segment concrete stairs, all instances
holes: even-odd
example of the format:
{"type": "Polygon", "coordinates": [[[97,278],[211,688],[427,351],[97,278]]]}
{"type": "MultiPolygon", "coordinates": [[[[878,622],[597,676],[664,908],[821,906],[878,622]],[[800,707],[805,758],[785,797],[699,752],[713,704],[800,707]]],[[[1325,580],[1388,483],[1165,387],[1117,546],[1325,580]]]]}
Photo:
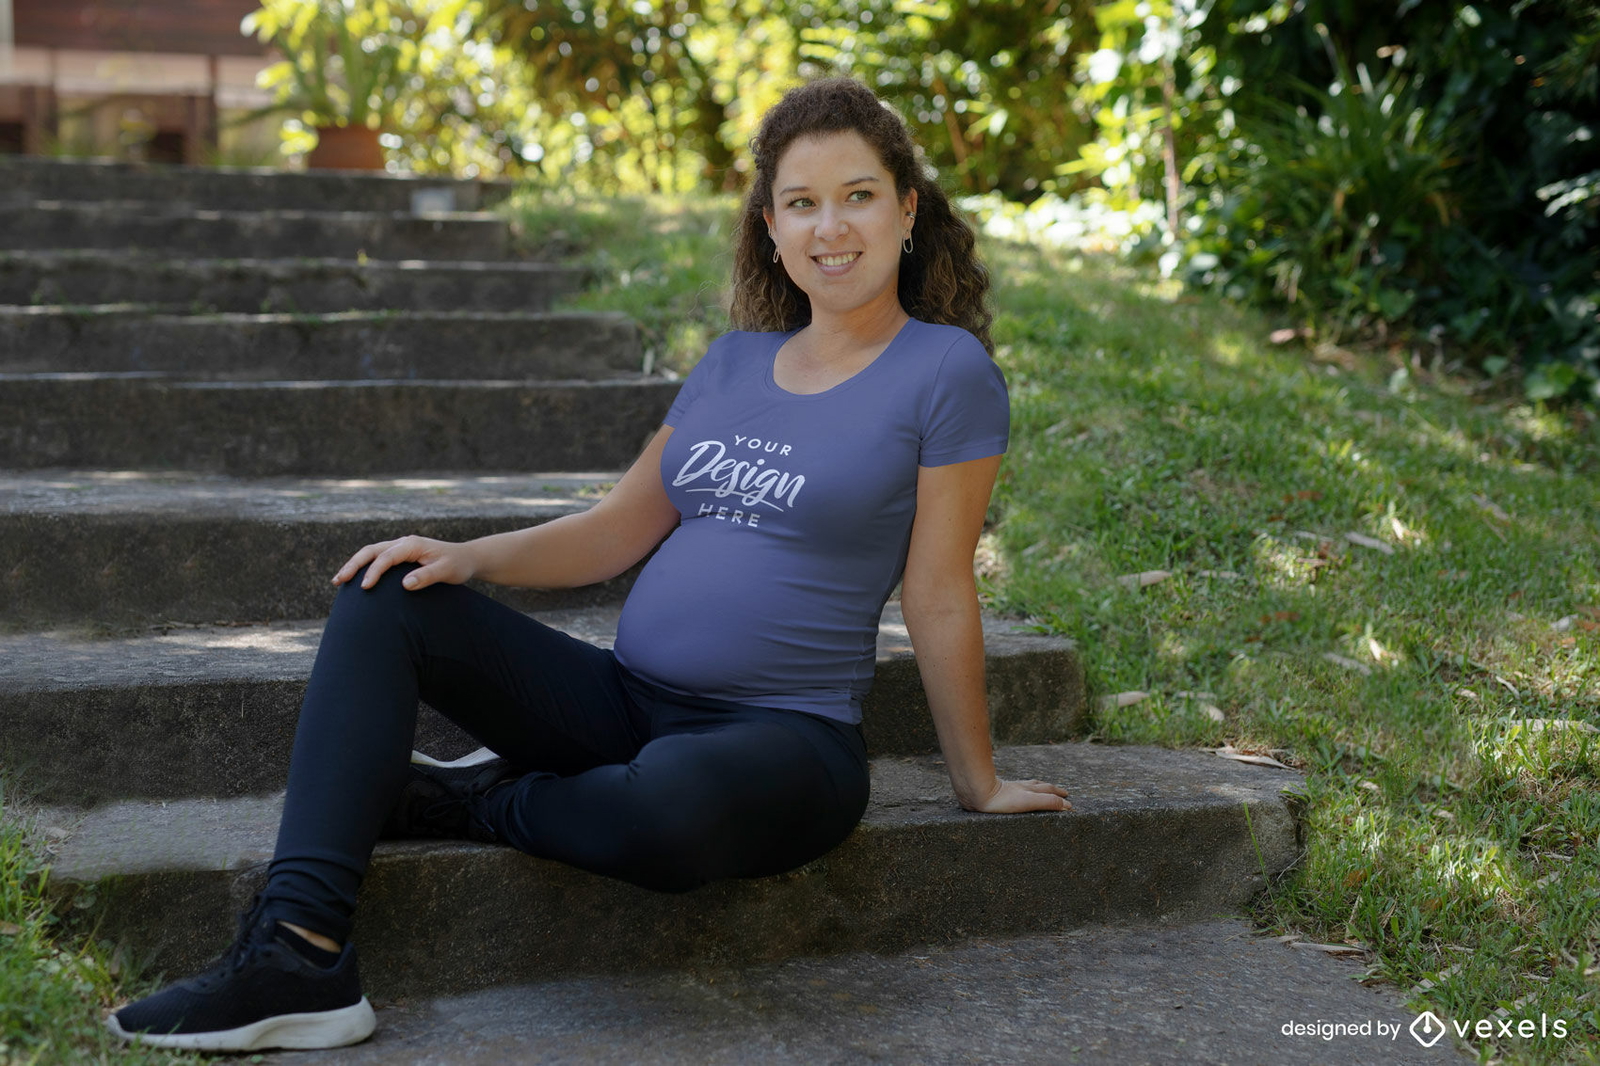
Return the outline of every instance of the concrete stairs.
{"type": "MultiPolygon", "coordinates": [[[[505,192],[497,187],[365,177],[0,160],[0,607],[0,760],[47,809],[55,886],[141,961],[176,976],[224,947],[270,856],[295,715],[329,603],[331,571],[360,543],[411,531],[458,540],[566,515],[595,501],[658,425],[677,384],[643,372],[636,328],[617,316],[550,313],[549,300],[583,283],[565,267],[516,261],[505,223],[476,211],[505,192]],[[413,193],[448,197],[461,211],[411,212],[413,193]]],[[[1185,921],[1236,910],[1298,855],[1297,826],[1283,791],[1298,775],[1189,753],[1080,744],[1086,705],[1081,667],[1070,644],[1000,618],[985,619],[989,691],[1002,774],[1057,779],[1074,789],[1074,813],[999,818],[960,812],[949,793],[902,621],[892,604],[879,633],[879,679],[865,717],[873,763],[873,804],[860,830],[837,851],[793,874],[663,897],[501,849],[453,843],[383,844],[376,854],[357,927],[367,984],[378,997],[433,995],[549,978],[749,964],[1139,922],[1185,921]]],[[[609,642],[630,573],[599,587],[563,592],[485,590],[589,640],[609,642]]],[[[424,707],[418,742],[440,756],[461,755],[473,742],[424,707]]]]}

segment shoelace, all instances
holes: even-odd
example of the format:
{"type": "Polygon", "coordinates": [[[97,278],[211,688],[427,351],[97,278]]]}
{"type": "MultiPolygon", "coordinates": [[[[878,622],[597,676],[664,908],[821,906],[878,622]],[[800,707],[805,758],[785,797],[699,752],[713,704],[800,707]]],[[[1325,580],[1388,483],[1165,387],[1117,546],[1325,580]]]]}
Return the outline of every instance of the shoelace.
{"type": "Polygon", "coordinates": [[[192,979],[191,985],[198,990],[208,991],[226,979],[241,972],[258,953],[261,946],[256,937],[252,934],[261,917],[265,903],[258,893],[251,906],[238,920],[238,930],[234,942],[227,951],[211,968],[192,979]]]}

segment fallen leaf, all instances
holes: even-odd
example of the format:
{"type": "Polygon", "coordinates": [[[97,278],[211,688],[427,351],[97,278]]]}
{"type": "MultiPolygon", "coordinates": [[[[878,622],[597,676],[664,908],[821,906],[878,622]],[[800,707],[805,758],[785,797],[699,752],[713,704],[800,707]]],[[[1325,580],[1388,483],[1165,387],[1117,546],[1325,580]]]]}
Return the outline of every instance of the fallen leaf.
{"type": "Polygon", "coordinates": [[[1530,732],[1540,732],[1548,730],[1572,730],[1588,733],[1598,733],[1600,729],[1590,723],[1578,720],[1561,718],[1551,719],[1535,718],[1533,719],[1513,719],[1510,724],[1519,725],[1530,732]]]}
{"type": "Polygon", "coordinates": [[[1236,572],[1225,570],[1202,570],[1197,572],[1200,577],[1213,577],[1226,580],[1241,580],[1243,576],[1236,572]]]}
{"type": "Polygon", "coordinates": [[[1334,653],[1330,652],[1322,654],[1324,659],[1342,667],[1354,670],[1364,675],[1370,676],[1372,672],[1371,668],[1365,664],[1334,653]]]}
{"type": "Polygon", "coordinates": [[[1225,721],[1226,717],[1224,713],[1219,707],[1209,704],[1202,705],[1203,712],[1211,719],[1216,722],[1220,723],[1225,721]]]}
{"type": "Polygon", "coordinates": [[[1106,696],[1099,701],[1102,708],[1113,709],[1133,705],[1147,698],[1149,693],[1135,690],[1123,692],[1106,696]]]}
{"type": "Polygon", "coordinates": [[[22,927],[12,922],[7,921],[5,922],[0,922],[0,935],[7,936],[16,936],[22,932],[22,927]]]}
{"type": "Polygon", "coordinates": [[[1551,624],[1551,629],[1557,632],[1566,632],[1573,628],[1574,624],[1579,621],[1579,615],[1568,615],[1559,619],[1555,622],[1551,624]]]}
{"type": "Polygon", "coordinates": [[[1359,787],[1363,789],[1374,793],[1381,794],[1382,790],[1380,786],[1375,782],[1370,780],[1364,780],[1360,783],[1359,787]]]}
{"type": "Polygon", "coordinates": [[[1354,531],[1345,533],[1345,539],[1351,543],[1390,555],[1394,554],[1395,550],[1392,546],[1378,539],[1354,531]]]}
{"type": "Polygon", "coordinates": [[[1290,945],[1296,948],[1312,949],[1333,955],[1345,955],[1362,954],[1362,949],[1342,944],[1323,944],[1304,941],[1296,941],[1290,945]]]}
{"type": "Polygon", "coordinates": [[[1433,978],[1424,980],[1415,986],[1415,991],[1422,992],[1429,990],[1460,971],[1462,964],[1457,964],[1435,974],[1433,978]]]}
{"type": "Polygon", "coordinates": [[[1261,621],[1265,624],[1276,622],[1292,622],[1297,621],[1301,618],[1299,612],[1286,610],[1280,610],[1267,615],[1263,615],[1261,621]]]}
{"type": "Polygon", "coordinates": [[[1222,758],[1250,764],[1268,766],[1289,770],[1293,769],[1273,757],[1241,752],[1229,746],[1224,748],[1214,749],[1214,753],[1222,758]]]}
{"type": "Polygon", "coordinates": [[[1122,576],[1117,579],[1119,583],[1131,588],[1140,588],[1158,583],[1165,580],[1171,576],[1171,572],[1163,570],[1151,570],[1122,576]]]}
{"type": "Polygon", "coordinates": [[[1182,690],[1178,690],[1173,694],[1177,697],[1187,699],[1213,700],[1217,698],[1214,693],[1207,692],[1182,690]]]}
{"type": "Polygon", "coordinates": [[[1294,328],[1281,328],[1273,331],[1269,334],[1269,341],[1274,344],[1284,344],[1293,340],[1299,335],[1299,331],[1294,328]]]}
{"type": "Polygon", "coordinates": [[[1474,494],[1470,497],[1481,509],[1500,521],[1509,523],[1513,520],[1510,515],[1484,495],[1474,494]]]}
{"type": "Polygon", "coordinates": [[[1364,882],[1369,875],[1367,870],[1363,869],[1356,869],[1351,871],[1344,877],[1343,882],[1344,886],[1348,888],[1355,888],[1364,882]]]}

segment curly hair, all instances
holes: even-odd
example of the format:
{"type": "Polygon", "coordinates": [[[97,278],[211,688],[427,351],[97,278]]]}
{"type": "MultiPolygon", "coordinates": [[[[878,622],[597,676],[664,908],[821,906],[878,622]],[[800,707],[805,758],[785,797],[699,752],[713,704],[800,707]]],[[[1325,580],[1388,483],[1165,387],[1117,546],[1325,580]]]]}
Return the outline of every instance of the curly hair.
{"type": "Polygon", "coordinates": [[[990,275],[976,255],[974,231],[956,212],[922,157],[904,121],[864,85],[847,77],[820,79],[790,90],[765,116],[751,146],[756,169],[742,208],[733,267],[731,319],[735,328],[759,331],[789,331],[801,328],[812,320],[809,297],[791,280],[783,264],[773,262],[772,245],[762,211],[774,207],[773,192],[779,159],[796,139],[851,130],[873,147],[894,182],[897,198],[903,201],[913,188],[918,196],[912,253],[902,255],[897,291],[903,310],[918,320],[962,327],[976,336],[993,356],[989,327],[993,317],[986,303],[990,275]]]}

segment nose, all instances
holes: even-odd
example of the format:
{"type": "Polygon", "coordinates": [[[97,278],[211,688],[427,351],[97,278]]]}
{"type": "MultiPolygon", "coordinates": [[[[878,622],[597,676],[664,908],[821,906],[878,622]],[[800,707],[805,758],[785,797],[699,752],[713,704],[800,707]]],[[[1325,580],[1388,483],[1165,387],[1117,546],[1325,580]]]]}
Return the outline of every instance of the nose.
{"type": "Polygon", "coordinates": [[[830,205],[823,207],[818,219],[816,231],[818,238],[824,240],[835,240],[843,236],[848,231],[848,226],[840,212],[830,205]]]}

